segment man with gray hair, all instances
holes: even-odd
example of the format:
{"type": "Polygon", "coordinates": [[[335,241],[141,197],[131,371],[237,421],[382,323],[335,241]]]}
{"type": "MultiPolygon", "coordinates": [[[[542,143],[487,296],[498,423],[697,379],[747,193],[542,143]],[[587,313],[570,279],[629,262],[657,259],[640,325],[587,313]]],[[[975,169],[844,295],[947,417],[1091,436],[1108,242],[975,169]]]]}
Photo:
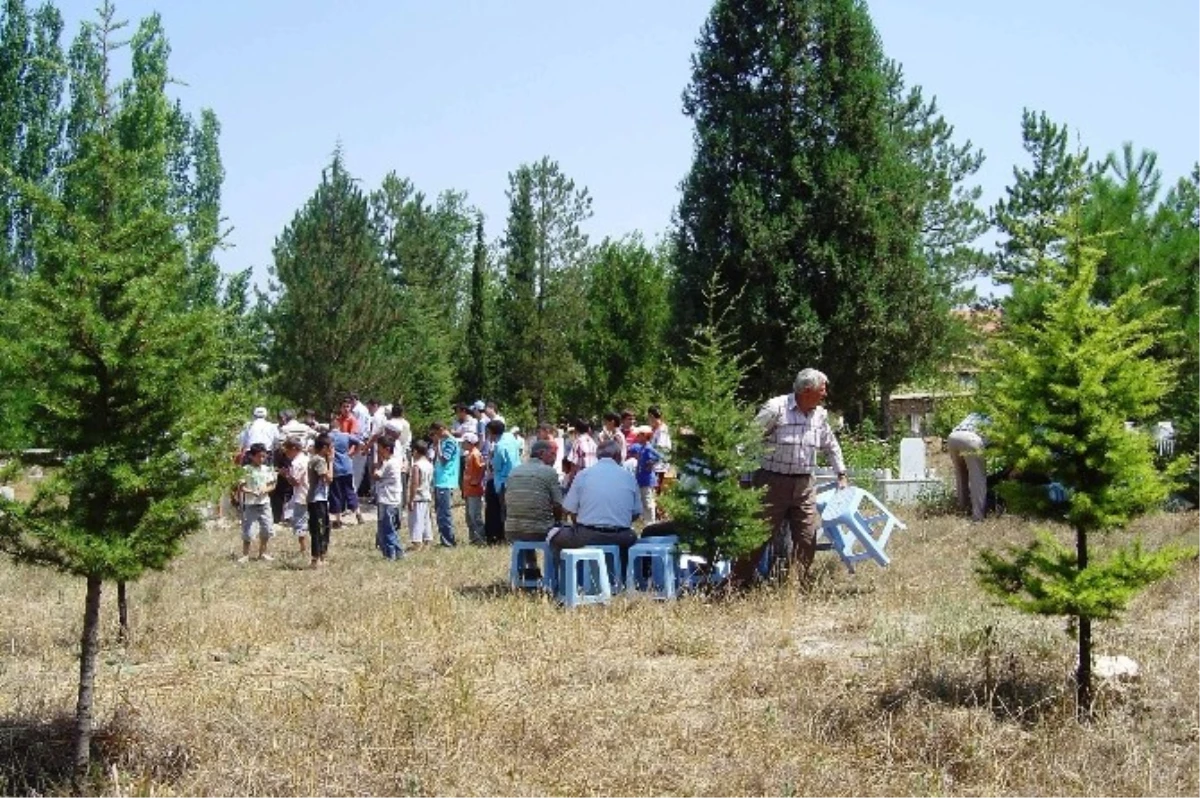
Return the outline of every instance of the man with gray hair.
{"type": "Polygon", "coordinates": [[[597,544],[618,545],[624,551],[637,542],[637,536],[632,527],[632,522],[642,515],[642,502],[635,477],[618,462],[621,452],[620,444],[612,439],[599,445],[595,464],[579,473],[571,484],[563,503],[564,509],[575,517],[575,525],[561,528],[549,541],[556,554],[563,549],[576,548],[597,544]]]}
{"type": "MultiPolygon", "coordinates": [[[[797,373],[792,392],[769,400],[755,417],[764,430],[765,449],[759,470],[755,473],[753,483],[756,487],[765,486],[764,514],[770,526],[777,551],[782,549],[784,525],[790,522],[793,557],[798,560],[806,578],[814,557],[820,520],[815,507],[813,479],[817,451],[823,452],[836,473],[838,488],[845,488],[848,484],[845,465],[840,446],[828,422],[828,413],[821,405],[827,393],[828,380],[825,374],[813,368],[806,368],[797,373]]],[[[752,581],[765,546],[737,562],[733,570],[733,580],[746,584],[752,581]]]]}
{"type": "MultiPolygon", "coordinates": [[[[509,474],[504,489],[507,512],[504,521],[504,536],[509,542],[524,541],[543,541],[550,529],[562,519],[564,498],[557,471],[553,467],[555,452],[552,442],[540,439],[531,444],[529,460],[515,467],[509,474]]],[[[525,578],[537,579],[542,576],[536,572],[536,559],[532,551],[528,551],[521,565],[525,578]]]]}

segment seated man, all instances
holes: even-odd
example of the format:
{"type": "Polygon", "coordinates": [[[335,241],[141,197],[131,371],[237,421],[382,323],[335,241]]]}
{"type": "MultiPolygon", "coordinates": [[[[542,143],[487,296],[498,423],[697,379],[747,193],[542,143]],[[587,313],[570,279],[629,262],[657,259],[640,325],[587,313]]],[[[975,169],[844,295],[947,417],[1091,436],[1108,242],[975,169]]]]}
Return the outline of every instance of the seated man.
{"type": "MultiPolygon", "coordinates": [[[[507,541],[543,541],[551,528],[561,521],[563,514],[563,495],[557,472],[554,468],[555,450],[552,442],[539,439],[532,444],[528,461],[517,466],[510,472],[504,489],[507,512],[504,519],[504,536],[507,541]]],[[[528,550],[519,566],[524,570],[524,578],[537,580],[535,553],[528,550]]]]}
{"type": "Polygon", "coordinates": [[[619,545],[623,551],[637,542],[637,536],[630,524],[643,513],[636,479],[618,462],[621,452],[620,444],[613,439],[598,446],[596,464],[579,472],[569,489],[563,504],[565,510],[575,517],[575,525],[562,528],[549,539],[556,556],[562,549],[585,547],[589,545],[619,545]]]}

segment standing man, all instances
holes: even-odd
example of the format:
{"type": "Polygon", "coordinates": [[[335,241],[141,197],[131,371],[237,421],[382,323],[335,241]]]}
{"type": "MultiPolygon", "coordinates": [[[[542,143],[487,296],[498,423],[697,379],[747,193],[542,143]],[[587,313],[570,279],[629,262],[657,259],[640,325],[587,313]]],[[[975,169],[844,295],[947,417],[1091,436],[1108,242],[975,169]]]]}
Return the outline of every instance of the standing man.
{"type": "Polygon", "coordinates": [[[488,435],[492,442],[490,456],[487,461],[488,469],[485,498],[485,534],[489,543],[499,543],[504,538],[504,491],[510,473],[519,463],[519,445],[512,433],[507,431],[504,421],[494,418],[487,425],[488,435]]]}
{"type": "MultiPolygon", "coordinates": [[[[840,446],[828,422],[828,413],[821,405],[827,393],[828,378],[817,369],[805,368],[796,375],[792,393],[773,398],[764,405],[755,419],[763,427],[766,446],[760,468],[754,475],[753,484],[757,487],[765,486],[764,514],[772,532],[772,541],[782,543],[783,524],[790,522],[793,556],[801,565],[803,576],[807,577],[815,552],[819,521],[815,503],[813,480],[817,451],[823,452],[836,472],[838,489],[845,488],[848,484],[845,465],[840,446]]],[[[738,561],[733,568],[733,580],[748,585],[752,580],[766,544],[751,554],[738,561]]]]}
{"type": "Polygon", "coordinates": [[[431,423],[430,434],[433,445],[433,496],[435,513],[439,534],[439,544],[444,547],[454,547],[456,543],[451,509],[453,490],[459,486],[460,460],[460,449],[458,440],[450,434],[446,425],[440,421],[431,423]]]}
{"type": "Polygon", "coordinates": [[[238,465],[246,465],[250,463],[249,451],[254,444],[262,444],[269,456],[275,445],[278,434],[278,427],[268,419],[268,412],[266,407],[258,406],[253,411],[253,418],[243,429],[240,438],[240,447],[238,457],[238,465]]]}

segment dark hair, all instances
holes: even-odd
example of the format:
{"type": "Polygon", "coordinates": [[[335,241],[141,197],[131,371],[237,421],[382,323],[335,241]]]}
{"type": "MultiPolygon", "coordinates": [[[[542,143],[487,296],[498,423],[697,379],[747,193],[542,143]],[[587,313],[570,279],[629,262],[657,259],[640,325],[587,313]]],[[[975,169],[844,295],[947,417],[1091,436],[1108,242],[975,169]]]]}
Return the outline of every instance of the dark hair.
{"type": "Polygon", "coordinates": [[[415,453],[419,455],[425,455],[428,453],[429,445],[424,439],[418,439],[412,443],[412,448],[415,453]]]}
{"type": "Polygon", "coordinates": [[[404,412],[404,405],[400,400],[396,400],[391,407],[390,418],[397,418],[403,416],[404,412]]]}
{"type": "Polygon", "coordinates": [[[548,432],[556,436],[557,429],[552,423],[548,422],[544,422],[538,425],[537,430],[540,431],[548,432]]]}
{"type": "Polygon", "coordinates": [[[468,406],[461,402],[457,402],[453,404],[453,410],[456,412],[464,412],[468,410],[468,406]]]}
{"type": "Polygon", "coordinates": [[[319,433],[314,440],[314,450],[319,450],[332,445],[332,436],[328,433],[319,433]]]}
{"type": "Polygon", "coordinates": [[[610,411],[605,413],[603,417],[605,421],[610,421],[619,424],[621,417],[616,411],[610,411]]]}
{"type": "Polygon", "coordinates": [[[497,419],[491,419],[486,426],[487,431],[499,435],[504,434],[506,427],[504,421],[497,419]]]}
{"type": "Polygon", "coordinates": [[[445,424],[441,421],[433,421],[430,426],[432,430],[441,431],[445,430],[447,428],[445,424]]]}
{"type": "Polygon", "coordinates": [[[266,453],[268,450],[265,444],[259,442],[252,444],[249,448],[249,454],[253,455],[261,453],[266,453]]]}
{"type": "Polygon", "coordinates": [[[646,413],[651,417],[657,419],[662,419],[662,412],[660,408],[656,405],[650,405],[646,413]]]}
{"type": "Polygon", "coordinates": [[[572,422],[572,426],[578,433],[590,433],[592,428],[590,421],[583,418],[577,418],[572,422]]]}
{"type": "Polygon", "coordinates": [[[371,397],[366,400],[365,404],[370,405],[379,405],[380,403],[378,399],[374,397],[371,397]]]}
{"type": "Polygon", "coordinates": [[[622,419],[627,417],[632,419],[636,419],[635,411],[629,408],[625,408],[621,413],[622,419]]]}
{"type": "Polygon", "coordinates": [[[279,416],[282,422],[286,424],[291,421],[295,418],[295,412],[290,409],[284,409],[279,412],[279,416]]]}
{"type": "Polygon", "coordinates": [[[380,436],[376,442],[376,446],[389,450],[394,450],[395,445],[395,441],[387,436],[380,436]]]}

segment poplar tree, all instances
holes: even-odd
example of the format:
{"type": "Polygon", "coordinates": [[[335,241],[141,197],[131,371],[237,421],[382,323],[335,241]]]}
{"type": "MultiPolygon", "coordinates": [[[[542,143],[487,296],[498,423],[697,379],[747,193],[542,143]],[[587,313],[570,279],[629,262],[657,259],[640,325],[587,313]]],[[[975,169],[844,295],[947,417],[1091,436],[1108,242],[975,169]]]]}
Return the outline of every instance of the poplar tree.
{"type": "MultiPolygon", "coordinates": [[[[202,524],[196,503],[207,495],[223,460],[230,417],[224,397],[210,391],[220,353],[219,318],[214,310],[189,308],[183,288],[187,271],[186,245],[179,234],[183,220],[171,214],[162,189],[168,180],[167,141],[153,134],[165,130],[165,72],[135,87],[135,77],[114,88],[109,82],[119,23],[111,3],[104,3],[98,24],[86,23],[73,48],[73,62],[90,68],[70,71],[75,125],[71,157],[64,167],[70,178],[69,200],[54,197],[27,180],[18,184],[48,222],[35,236],[36,271],[19,288],[15,301],[25,330],[15,349],[41,413],[48,417],[48,444],[67,455],[63,466],[42,482],[29,502],[5,503],[0,511],[0,549],[21,563],[44,565],[86,579],[78,696],[75,715],[73,758],[75,787],[82,792],[89,763],[103,583],[134,580],[149,569],[163,569],[179,552],[184,538],[202,524]]],[[[133,53],[144,53],[161,32],[153,19],[144,21],[130,41],[133,53]]]]}
{"type": "Polygon", "coordinates": [[[1093,697],[1091,622],[1115,618],[1138,591],[1170,572],[1172,563],[1186,553],[1172,547],[1148,553],[1137,543],[1112,547],[1106,559],[1094,562],[1090,553],[1097,533],[1121,531],[1131,518],[1162,505],[1172,481],[1186,464],[1179,460],[1165,472],[1156,469],[1153,444],[1148,434],[1126,429],[1125,421],[1150,421],[1168,389],[1173,364],[1149,356],[1164,330],[1162,310],[1145,312],[1141,287],[1132,289],[1105,305],[1092,299],[1101,252],[1081,235],[1078,206],[1051,232],[1064,243],[1062,262],[1046,259],[1038,265],[1048,296],[1041,315],[1012,323],[997,342],[984,396],[990,417],[989,449],[1023,477],[1000,485],[1000,490],[1013,508],[1066,523],[1074,530],[1074,549],[1065,547],[1044,531],[1031,544],[1002,552],[984,551],[977,571],[983,587],[1023,612],[1070,617],[1078,646],[1076,685],[1079,717],[1090,717],[1093,697]]]}
{"type": "Polygon", "coordinates": [[[469,312],[460,362],[459,381],[463,387],[467,401],[488,395],[492,385],[489,366],[493,356],[488,336],[489,323],[487,282],[488,272],[488,254],[484,236],[484,224],[482,215],[478,215],[476,221],[469,298],[469,312]]]}

